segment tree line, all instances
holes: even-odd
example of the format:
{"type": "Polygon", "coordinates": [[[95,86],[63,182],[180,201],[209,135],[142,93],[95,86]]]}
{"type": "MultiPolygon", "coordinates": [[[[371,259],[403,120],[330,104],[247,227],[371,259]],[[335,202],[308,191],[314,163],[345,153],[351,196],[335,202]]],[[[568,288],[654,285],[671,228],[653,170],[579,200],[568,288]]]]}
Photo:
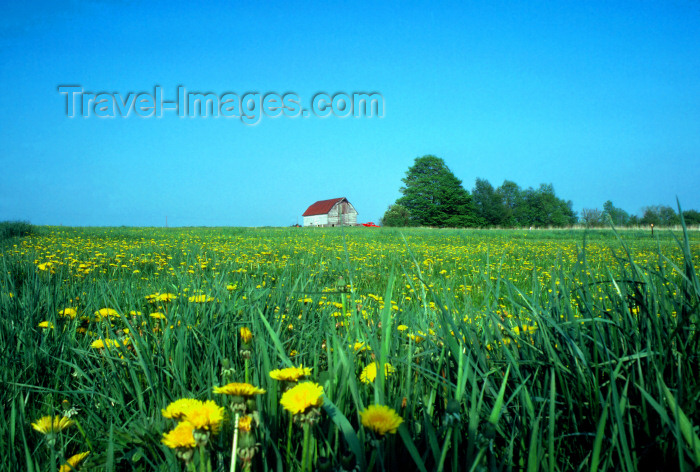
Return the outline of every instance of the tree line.
{"type": "MultiPolygon", "coordinates": [[[[596,209],[583,209],[580,218],[573,209],[573,202],[557,197],[552,184],[542,184],[537,188],[522,189],[516,182],[505,180],[497,189],[486,179],[477,178],[471,193],[462,186],[462,181],[455,176],[442,159],[432,155],[426,155],[415,159],[402,181],[404,185],[400,189],[402,196],[386,211],[381,220],[382,226],[474,227],[478,228],[495,227],[527,228],[532,227],[565,227],[580,223],[590,227],[607,226],[610,221],[616,226],[628,226],[641,225],[668,226],[680,224],[680,217],[672,208],[665,206],[654,206],[645,208],[642,216],[631,215],[622,209],[615,207],[611,201],[604,202],[603,211],[596,209]]],[[[689,210],[682,212],[687,225],[700,224],[700,212],[689,210]]]]}

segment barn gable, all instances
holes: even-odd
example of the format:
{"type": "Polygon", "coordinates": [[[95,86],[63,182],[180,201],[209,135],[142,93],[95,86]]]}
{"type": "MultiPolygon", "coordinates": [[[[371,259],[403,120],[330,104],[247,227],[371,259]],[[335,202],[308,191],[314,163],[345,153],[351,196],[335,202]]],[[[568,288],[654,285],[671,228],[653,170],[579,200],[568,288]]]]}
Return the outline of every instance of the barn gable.
{"type": "Polygon", "coordinates": [[[345,197],[318,201],[307,208],[303,215],[304,221],[304,226],[333,226],[348,225],[353,226],[357,224],[357,217],[358,213],[350,202],[345,197]]]}

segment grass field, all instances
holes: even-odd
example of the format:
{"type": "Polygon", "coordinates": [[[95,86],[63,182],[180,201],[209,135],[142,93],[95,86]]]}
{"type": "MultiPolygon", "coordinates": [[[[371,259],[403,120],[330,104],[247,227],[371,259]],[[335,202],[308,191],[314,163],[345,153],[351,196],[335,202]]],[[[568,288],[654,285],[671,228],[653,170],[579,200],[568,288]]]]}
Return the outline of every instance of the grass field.
{"type": "Polygon", "coordinates": [[[234,470],[509,470],[696,470],[700,465],[699,303],[700,233],[631,231],[407,230],[356,228],[302,229],[191,229],[39,227],[31,235],[0,240],[0,399],[3,409],[0,433],[0,470],[160,470],[223,471],[234,470]]]}

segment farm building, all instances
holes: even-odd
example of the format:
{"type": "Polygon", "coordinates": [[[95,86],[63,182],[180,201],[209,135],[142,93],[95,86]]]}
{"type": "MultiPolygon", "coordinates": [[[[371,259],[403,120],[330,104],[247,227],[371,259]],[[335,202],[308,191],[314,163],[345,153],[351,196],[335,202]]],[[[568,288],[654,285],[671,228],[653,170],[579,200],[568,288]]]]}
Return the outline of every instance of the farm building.
{"type": "Polygon", "coordinates": [[[303,214],[303,226],[325,226],[323,227],[344,225],[353,226],[357,225],[357,217],[358,213],[350,202],[345,197],[319,201],[311,205],[303,214]]]}

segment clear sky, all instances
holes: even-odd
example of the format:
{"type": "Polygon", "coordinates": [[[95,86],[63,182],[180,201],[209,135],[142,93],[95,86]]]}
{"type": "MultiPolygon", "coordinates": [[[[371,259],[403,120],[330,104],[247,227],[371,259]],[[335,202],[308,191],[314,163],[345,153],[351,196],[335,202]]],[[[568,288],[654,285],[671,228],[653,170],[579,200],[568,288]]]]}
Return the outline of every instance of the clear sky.
{"type": "Polygon", "coordinates": [[[496,187],[508,178],[525,188],[551,182],[559,198],[573,201],[575,210],[601,207],[606,200],[637,215],[645,205],[675,205],[676,195],[685,209],[700,209],[700,2],[678,0],[588,1],[378,2],[133,2],[76,0],[59,2],[2,2],[0,23],[0,220],[21,219],[37,224],[162,226],[167,215],[170,225],[286,226],[302,221],[301,214],[313,201],[344,196],[357,208],[360,222],[377,221],[400,194],[401,179],[415,158],[430,153],[442,158],[470,192],[477,177],[489,180],[496,187]],[[379,92],[384,99],[383,117],[262,116],[255,126],[229,117],[179,117],[174,110],[143,118],[132,111],[127,117],[66,117],[66,94],[58,93],[61,85],[78,85],[85,93],[152,94],[159,85],[165,100],[176,101],[179,85],[190,92],[283,94],[294,93],[306,110],[317,93],[379,92]]]}

